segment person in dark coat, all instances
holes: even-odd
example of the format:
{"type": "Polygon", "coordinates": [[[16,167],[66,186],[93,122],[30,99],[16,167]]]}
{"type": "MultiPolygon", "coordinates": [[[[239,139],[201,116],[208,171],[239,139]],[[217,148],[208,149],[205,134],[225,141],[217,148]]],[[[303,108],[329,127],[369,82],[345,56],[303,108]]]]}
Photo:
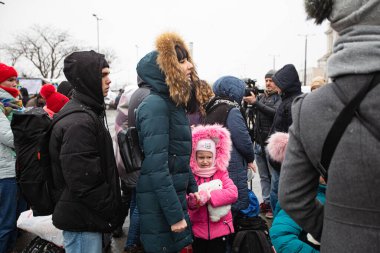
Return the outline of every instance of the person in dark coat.
{"type": "Polygon", "coordinates": [[[189,167],[191,151],[191,132],[185,109],[191,93],[191,82],[198,81],[198,79],[191,56],[185,43],[181,37],[174,33],[163,33],[156,39],[156,50],[149,53],[140,60],[137,66],[137,74],[147,83],[151,86],[150,93],[139,106],[136,113],[136,122],[141,146],[145,155],[136,189],[138,210],[140,215],[141,241],[146,252],[177,252],[193,242],[186,200],[186,194],[198,192],[197,185],[189,167]]]}
{"type": "Polygon", "coordinates": [[[54,117],[75,110],[82,110],[71,113],[60,120],[53,127],[50,139],[49,148],[52,164],[54,194],[56,205],[53,214],[53,225],[63,231],[64,246],[67,253],[74,252],[91,252],[98,253],[102,252],[102,232],[112,232],[118,224],[122,221],[119,214],[121,201],[119,181],[113,150],[111,137],[105,125],[105,109],[104,98],[108,92],[110,83],[109,74],[109,66],[103,55],[92,51],[73,52],[64,59],[64,74],[75,89],[74,96],[54,117]]]}
{"type": "Polygon", "coordinates": [[[67,81],[63,81],[58,85],[57,89],[57,93],[58,92],[64,95],[70,99],[72,98],[74,90],[73,86],[67,81]]]}
{"type": "Polygon", "coordinates": [[[196,86],[193,82],[192,85],[192,89],[191,96],[186,108],[187,114],[187,118],[188,116],[190,126],[196,126],[202,123],[206,114],[205,107],[205,106],[210,100],[214,95],[214,94],[210,85],[204,80],[200,80],[196,86]]]}
{"type": "Polygon", "coordinates": [[[254,144],[255,160],[259,171],[263,202],[260,205],[260,211],[268,218],[273,218],[273,211],[271,207],[270,202],[271,177],[273,168],[268,162],[266,149],[267,141],[276,111],[281,102],[281,98],[273,81],[272,78],[275,73],[275,70],[269,70],[265,76],[266,89],[265,89],[264,93],[257,96],[251,91],[251,95],[243,98],[244,101],[253,106],[252,109],[255,117],[254,132],[255,146],[254,144]]]}
{"type": "Polygon", "coordinates": [[[305,1],[308,15],[318,23],[327,19],[331,22],[331,26],[339,35],[327,65],[327,74],[333,81],[310,93],[295,100],[292,109],[293,123],[289,130],[289,141],[281,171],[279,194],[280,205],[294,221],[321,243],[321,252],[345,253],[350,252],[364,252],[371,253],[380,252],[380,193],[379,189],[380,177],[380,139],[379,135],[380,123],[380,108],[379,104],[380,90],[380,0],[353,0],[311,1],[305,1]],[[343,109],[364,87],[367,91],[371,83],[376,86],[365,95],[338,143],[329,166],[325,206],[321,205],[316,199],[320,174],[317,168],[321,160],[322,147],[336,119],[343,109]]]}
{"type": "Polygon", "coordinates": [[[205,124],[211,124],[218,123],[224,125],[231,133],[232,144],[231,158],[228,167],[229,175],[238,189],[238,200],[233,204],[231,208],[234,219],[240,214],[240,210],[246,209],[249,205],[247,175],[247,170],[251,169],[255,171],[253,146],[246,123],[240,110],[240,106],[245,92],[245,82],[233,76],[224,76],[215,81],[213,87],[213,91],[216,97],[211,100],[206,107],[206,117],[205,124]]]}
{"type": "Polygon", "coordinates": [[[20,89],[20,93],[22,97],[22,102],[24,107],[26,107],[27,102],[30,100],[29,94],[27,88],[23,87],[21,88],[20,89]]]}
{"type": "MultiPolygon", "coordinates": [[[[289,128],[292,123],[292,115],[291,106],[294,99],[298,96],[302,94],[301,87],[301,83],[297,72],[293,64],[287,64],[279,70],[273,75],[272,79],[281,97],[282,101],[278,107],[275,114],[269,136],[276,132],[280,132],[287,133],[289,128]]],[[[270,201],[272,209],[274,211],[278,200],[278,189],[279,179],[280,175],[281,163],[275,161],[268,157],[268,161],[273,168],[271,171],[271,180],[270,201]]]]}

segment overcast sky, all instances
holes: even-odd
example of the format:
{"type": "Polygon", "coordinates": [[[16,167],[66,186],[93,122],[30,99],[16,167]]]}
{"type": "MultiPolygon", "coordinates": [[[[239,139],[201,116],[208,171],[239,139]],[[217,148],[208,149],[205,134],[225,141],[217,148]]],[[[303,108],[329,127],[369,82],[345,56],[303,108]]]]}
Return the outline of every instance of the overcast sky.
{"type": "Polygon", "coordinates": [[[10,43],[13,35],[26,30],[34,24],[45,25],[68,31],[79,44],[97,48],[97,31],[94,13],[100,17],[100,48],[108,48],[114,50],[118,58],[111,66],[113,84],[121,85],[127,82],[136,83],[136,64],[139,58],[154,49],[155,38],[161,33],[167,31],[175,31],[182,35],[186,42],[193,42],[193,57],[200,77],[212,83],[218,78],[224,75],[255,78],[262,84],[266,72],[273,67],[273,55],[275,55],[275,64],[276,70],[288,63],[293,63],[298,70],[303,69],[305,37],[300,34],[312,34],[308,38],[308,66],[317,66],[317,60],[325,54],[327,41],[324,34],[328,25],[316,26],[311,21],[307,21],[303,6],[303,0],[196,0],[191,1],[171,0],[109,0],[105,1],[95,0],[0,0],[6,4],[0,6],[0,43],[10,43]]]}

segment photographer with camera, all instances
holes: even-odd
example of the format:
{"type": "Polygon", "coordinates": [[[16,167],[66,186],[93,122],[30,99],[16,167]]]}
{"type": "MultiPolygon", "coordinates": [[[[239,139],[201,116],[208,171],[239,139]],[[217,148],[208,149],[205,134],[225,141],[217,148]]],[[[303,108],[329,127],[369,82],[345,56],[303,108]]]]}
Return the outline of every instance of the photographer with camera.
{"type": "Polygon", "coordinates": [[[253,115],[254,119],[253,132],[255,143],[254,148],[256,164],[259,170],[263,201],[260,205],[261,212],[264,213],[267,218],[273,218],[273,214],[270,203],[270,193],[272,180],[271,177],[278,174],[272,173],[273,169],[269,163],[266,155],[265,148],[267,144],[266,142],[271,128],[276,110],[281,102],[281,98],[277,91],[276,86],[272,80],[275,70],[270,70],[265,76],[266,89],[260,95],[256,86],[251,87],[247,81],[246,96],[242,99],[247,105],[248,111],[247,115],[253,115]]]}

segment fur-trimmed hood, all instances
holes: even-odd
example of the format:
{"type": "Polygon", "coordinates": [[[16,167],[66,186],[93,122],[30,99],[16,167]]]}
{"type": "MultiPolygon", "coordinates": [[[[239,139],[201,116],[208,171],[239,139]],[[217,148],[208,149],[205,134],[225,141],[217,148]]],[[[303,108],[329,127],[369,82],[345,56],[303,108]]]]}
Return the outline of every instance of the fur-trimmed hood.
{"type": "Polygon", "coordinates": [[[187,51],[188,58],[186,59],[194,65],[191,75],[191,80],[195,83],[199,83],[199,79],[195,69],[195,67],[188,49],[183,39],[176,33],[167,32],[160,35],[156,41],[156,51],[151,52],[149,53],[141,59],[137,66],[137,72],[140,77],[151,86],[156,92],[169,95],[176,105],[186,105],[190,98],[191,94],[191,83],[182,72],[180,64],[178,61],[175,46],[178,46],[187,51]]]}
{"type": "Polygon", "coordinates": [[[194,66],[192,70],[191,76],[191,80],[198,83],[199,79],[195,69],[195,65],[193,61],[189,50],[183,39],[177,34],[172,32],[167,32],[158,36],[156,40],[156,49],[158,53],[157,59],[157,63],[162,72],[165,74],[165,81],[169,88],[169,92],[172,99],[177,105],[180,104],[186,105],[190,98],[191,94],[191,83],[182,72],[180,65],[178,61],[175,46],[178,46],[187,51],[187,60],[194,66]]]}
{"type": "Polygon", "coordinates": [[[232,149],[232,143],[229,131],[225,128],[220,125],[215,124],[213,125],[207,125],[203,126],[201,125],[193,128],[192,133],[192,152],[190,160],[190,167],[194,173],[194,169],[198,167],[196,161],[195,154],[196,156],[196,151],[197,143],[202,139],[211,139],[215,141],[216,154],[215,161],[215,166],[217,170],[226,171],[228,167],[230,158],[230,154],[232,149]]]}

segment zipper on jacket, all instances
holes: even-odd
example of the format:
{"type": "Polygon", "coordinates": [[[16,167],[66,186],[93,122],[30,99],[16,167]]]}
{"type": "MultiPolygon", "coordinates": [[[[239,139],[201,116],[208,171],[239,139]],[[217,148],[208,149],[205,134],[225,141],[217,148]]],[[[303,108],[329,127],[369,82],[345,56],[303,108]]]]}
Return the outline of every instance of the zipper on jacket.
{"type": "Polygon", "coordinates": [[[227,221],[225,220],[224,219],[223,224],[227,225],[227,226],[229,230],[230,234],[232,234],[231,228],[230,227],[227,221]]]}
{"type": "Polygon", "coordinates": [[[206,207],[207,215],[207,219],[208,223],[207,221],[208,227],[208,240],[210,240],[210,224],[209,211],[207,206],[204,207],[206,207]]]}

